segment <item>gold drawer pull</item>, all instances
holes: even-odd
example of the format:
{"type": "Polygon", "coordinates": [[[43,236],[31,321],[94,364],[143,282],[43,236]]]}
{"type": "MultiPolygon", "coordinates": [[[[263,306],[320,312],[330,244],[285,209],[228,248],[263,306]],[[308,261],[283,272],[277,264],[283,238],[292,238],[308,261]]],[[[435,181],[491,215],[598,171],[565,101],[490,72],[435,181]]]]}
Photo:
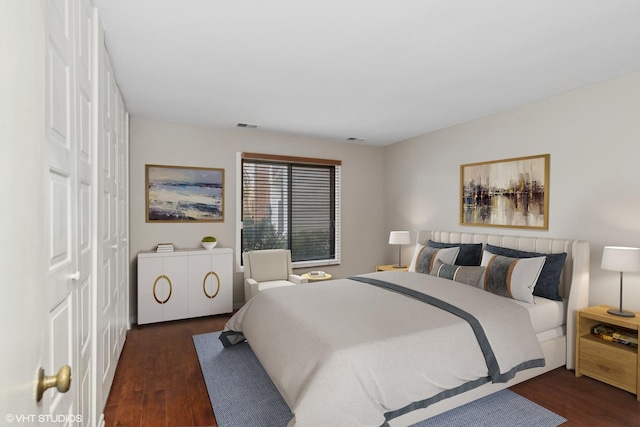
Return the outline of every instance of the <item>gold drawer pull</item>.
{"type": "Polygon", "coordinates": [[[157,303],[162,304],[164,304],[168,302],[171,296],[172,292],[172,284],[170,279],[165,275],[161,275],[156,278],[156,279],[153,286],[153,295],[157,303]],[[166,279],[169,284],[169,294],[166,299],[162,301],[157,297],[156,292],[156,288],[159,281],[164,278],[165,279],[166,279]]]}
{"type": "Polygon", "coordinates": [[[220,288],[220,281],[219,277],[216,272],[212,271],[210,271],[204,276],[203,283],[203,291],[207,298],[212,299],[216,297],[219,292],[220,288]],[[211,295],[207,292],[206,285],[207,280],[210,275],[214,275],[217,281],[217,287],[216,292],[212,295],[211,295]]]}

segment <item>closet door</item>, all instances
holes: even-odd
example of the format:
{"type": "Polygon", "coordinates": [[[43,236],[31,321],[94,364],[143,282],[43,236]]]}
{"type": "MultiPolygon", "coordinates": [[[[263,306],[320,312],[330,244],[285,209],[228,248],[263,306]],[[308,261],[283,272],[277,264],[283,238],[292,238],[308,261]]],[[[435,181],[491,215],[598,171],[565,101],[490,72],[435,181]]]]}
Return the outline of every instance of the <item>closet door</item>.
{"type": "Polygon", "coordinates": [[[93,296],[96,284],[96,277],[93,264],[96,255],[95,242],[96,219],[95,204],[97,200],[95,177],[97,173],[95,127],[95,99],[96,95],[94,38],[95,32],[95,12],[90,0],[81,0],[73,3],[76,18],[74,47],[75,65],[75,119],[77,187],[76,185],[77,222],[76,239],[78,251],[78,275],[77,279],[78,291],[76,305],[78,336],[77,363],[75,376],[79,393],[78,407],[87,426],[94,416],[90,417],[93,407],[91,398],[94,394],[94,383],[92,374],[93,346],[92,342],[94,338],[93,327],[91,320],[93,313],[93,296]]]}
{"type": "Polygon", "coordinates": [[[98,57],[97,66],[99,102],[97,106],[98,175],[98,194],[97,211],[99,284],[96,299],[96,327],[97,331],[96,354],[97,377],[96,392],[97,409],[100,414],[104,408],[115,373],[117,362],[123,346],[127,327],[128,287],[127,237],[128,229],[127,176],[126,169],[128,152],[126,146],[128,139],[125,108],[104,43],[104,33],[100,27],[97,32],[97,41],[96,50],[98,57]]]}
{"type": "Polygon", "coordinates": [[[45,1],[46,42],[45,57],[46,70],[45,135],[47,148],[46,195],[44,212],[48,258],[48,281],[45,293],[49,310],[49,325],[46,333],[48,354],[43,372],[50,376],[66,365],[70,368],[71,380],[69,391],[65,394],[55,390],[44,393],[42,398],[49,414],[59,416],[78,414],[85,424],[90,424],[93,416],[92,411],[92,342],[94,338],[92,328],[92,296],[96,283],[94,264],[95,248],[94,240],[95,220],[93,204],[96,197],[94,149],[94,80],[92,42],[95,24],[93,8],[89,0],[45,1]]]}
{"type": "Polygon", "coordinates": [[[98,162],[99,168],[98,178],[99,192],[98,203],[99,261],[100,277],[97,296],[97,380],[98,404],[106,400],[112,381],[116,364],[111,350],[115,341],[113,318],[115,304],[113,300],[113,295],[115,291],[116,267],[114,256],[117,240],[115,235],[116,189],[114,168],[116,144],[113,130],[114,112],[112,89],[113,84],[111,68],[104,46],[101,42],[98,47],[99,63],[98,67],[100,102],[98,108],[98,162]]]}
{"type": "Polygon", "coordinates": [[[129,317],[129,248],[128,244],[129,230],[128,175],[128,148],[129,126],[128,117],[122,95],[118,92],[117,125],[117,227],[116,233],[117,237],[117,248],[115,256],[117,261],[116,306],[116,313],[115,330],[116,336],[115,357],[119,358],[123,348],[127,330],[130,328],[129,317]]]}
{"type": "MultiPolygon", "coordinates": [[[[120,114],[118,142],[122,147],[99,148],[98,108],[113,104],[98,88],[98,54],[106,56],[96,11],[89,0],[1,1],[3,24],[0,28],[4,45],[0,52],[4,80],[1,85],[10,105],[7,123],[0,124],[0,132],[11,144],[6,148],[4,170],[10,172],[16,182],[5,182],[11,189],[7,197],[11,221],[4,222],[11,231],[5,241],[16,242],[5,249],[12,255],[3,257],[7,263],[3,320],[10,317],[18,327],[6,322],[6,344],[15,347],[7,359],[10,372],[5,381],[0,407],[7,414],[20,414],[24,417],[42,415],[46,425],[101,425],[100,419],[123,339],[127,314],[128,294],[119,290],[127,286],[127,263],[114,267],[103,245],[126,241],[128,216],[122,200],[126,200],[126,113],[121,95],[117,94],[120,106],[111,110],[120,114]],[[61,392],[55,387],[36,393],[34,379],[39,372],[44,377],[62,373],[59,379],[61,392]],[[111,306],[114,293],[121,304],[114,323],[111,306]],[[119,211],[117,239],[109,242],[114,219],[119,211]],[[114,186],[110,180],[116,170],[123,179],[114,186]],[[116,203],[108,201],[115,186],[117,192],[116,203]],[[125,164],[118,169],[112,165],[123,157],[125,164]],[[101,180],[102,170],[108,171],[108,180],[101,180]],[[114,334],[110,325],[120,323],[114,334]]],[[[112,88],[116,86],[111,72],[112,88]]]]}
{"type": "Polygon", "coordinates": [[[48,289],[55,285],[51,282],[49,238],[51,233],[51,217],[46,217],[50,210],[51,190],[44,184],[52,182],[48,159],[48,149],[51,142],[51,120],[44,113],[51,113],[46,101],[51,99],[50,86],[44,76],[53,77],[50,58],[54,54],[48,40],[47,17],[52,7],[44,2],[4,1],[0,3],[0,65],[2,77],[0,81],[0,139],[4,148],[0,160],[1,190],[4,208],[0,212],[0,270],[2,274],[2,288],[0,302],[0,319],[3,350],[2,387],[0,406],[3,425],[11,421],[10,414],[48,414],[52,391],[45,392],[43,401],[36,403],[34,396],[34,377],[39,367],[51,368],[48,345],[50,305],[48,289]]]}

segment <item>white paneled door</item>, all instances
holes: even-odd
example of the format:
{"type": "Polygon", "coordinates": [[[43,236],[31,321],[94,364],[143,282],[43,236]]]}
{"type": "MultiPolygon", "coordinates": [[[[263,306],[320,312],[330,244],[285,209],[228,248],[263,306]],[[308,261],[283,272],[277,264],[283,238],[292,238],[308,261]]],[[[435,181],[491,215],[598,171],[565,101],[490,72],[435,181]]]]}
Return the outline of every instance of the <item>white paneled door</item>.
{"type": "Polygon", "coordinates": [[[128,322],[128,192],[128,120],[123,101],[116,82],[112,66],[104,46],[103,32],[98,30],[98,70],[99,104],[97,117],[98,135],[98,210],[100,217],[98,225],[100,286],[97,295],[97,343],[96,360],[97,370],[96,399],[98,407],[104,407],[115,373],[116,365],[124,344],[128,322]]]}
{"type": "Polygon", "coordinates": [[[89,0],[82,0],[73,4],[76,18],[74,46],[75,58],[75,92],[76,164],[77,178],[76,193],[77,215],[75,227],[78,256],[78,272],[76,304],[77,318],[77,347],[76,388],[78,392],[77,411],[83,415],[83,425],[92,425],[90,421],[94,418],[92,401],[93,391],[95,386],[92,372],[94,335],[92,325],[93,308],[95,287],[97,280],[93,264],[96,255],[96,227],[98,216],[94,207],[97,200],[95,176],[97,172],[95,142],[95,104],[96,92],[95,48],[93,44],[95,36],[96,21],[93,8],[89,0]]]}
{"type": "Polygon", "coordinates": [[[102,414],[128,324],[127,203],[127,115],[113,76],[106,54],[96,11],[89,0],[0,0],[0,61],[4,75],[0,82],[0,136],[3,152],[0,158],[0,183],[3,205],[0,211],[0,271],[4,272],[0,314],[1,331],[0,373],[4,381],[0,398],[0,425],[97,426],[103,424],[102,414]],[[101,66],[108,66],[110,93],[100,92],[101,66]],[[106,137],[97,122],[106,105],[111,112],[106,137]],[[36,385],[40,374],[55,386],[38,393],[36,385]],[[110,176],[106,192],[103,176],[110,176]]]}
{"type": "Polygon", "coordinates": [[[91,62],[75,50],[74,40],[78,37],[82,19],[80,2],[61,1],[45,2],[45,144],[46,160],[44,214],[47,249],[47,277],[44,284],[48,314],[48,326],[45,336],[45,357],[44,370],[48,376],[67,369],[73,380],[67,387],[57,387],[42,394],[43,407],[62,424],[70,424],[64,417],[70,415],[77,416],[80,422],[89,420],[90,413],[82,414],[79,406],[80,384],[84,376],[90,372],[90,361],[80,357],[83,348],[81,325],[87,325],[86,341],[90,339],[90,316],[80,303],[81,288],[89,292],[91,285],[91,253],[89,253],[89,266],[81,271],[79,242],[89,240],[86,251],[91,251],[90,237],[82,236],[82,230],[91,230],[92,171],[84,153],[92,143],[90,130],[93,93],[90,86],[76,86],[77,81],[84,81],[82,66],[75,67],[76,59],[91,62]],[[88,133],[82,127],[89,127],[88,133]]]}

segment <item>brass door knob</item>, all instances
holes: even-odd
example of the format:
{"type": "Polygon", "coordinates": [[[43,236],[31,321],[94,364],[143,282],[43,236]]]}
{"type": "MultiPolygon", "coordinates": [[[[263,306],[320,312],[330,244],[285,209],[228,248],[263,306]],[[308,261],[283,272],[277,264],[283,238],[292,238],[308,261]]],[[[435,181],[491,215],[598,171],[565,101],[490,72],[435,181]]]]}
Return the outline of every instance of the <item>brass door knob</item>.
{"type": "Polygon", "coordinates": [[[36,390],[36,402],[40,402],[42,398],[44,391],[55,386],[60,393],[65,393],[70,389],[71,379],[71,369],[69,365],[64,365],[59,370],[57,374],[52,376],[46,376],[45,373],[44,368],[40,367],[38,374],[38,380],[36,390]]]}

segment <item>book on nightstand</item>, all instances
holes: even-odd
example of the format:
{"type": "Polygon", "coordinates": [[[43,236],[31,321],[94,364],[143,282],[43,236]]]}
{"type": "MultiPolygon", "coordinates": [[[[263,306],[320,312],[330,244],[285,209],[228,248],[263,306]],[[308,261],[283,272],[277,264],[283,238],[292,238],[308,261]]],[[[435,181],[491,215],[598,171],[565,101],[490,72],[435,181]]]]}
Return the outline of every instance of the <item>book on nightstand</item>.
{"type": "Polygon", "coordinates": [[[598,324],[593,329],[593,334],[597,337],[609,341],[618,343],[637,348],[638,346],[638,335],[636,331],[620,328],[605,324],[598,324]]]}

